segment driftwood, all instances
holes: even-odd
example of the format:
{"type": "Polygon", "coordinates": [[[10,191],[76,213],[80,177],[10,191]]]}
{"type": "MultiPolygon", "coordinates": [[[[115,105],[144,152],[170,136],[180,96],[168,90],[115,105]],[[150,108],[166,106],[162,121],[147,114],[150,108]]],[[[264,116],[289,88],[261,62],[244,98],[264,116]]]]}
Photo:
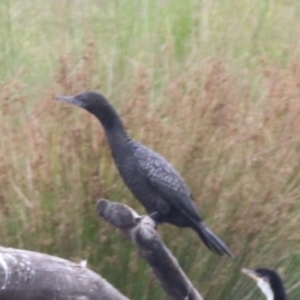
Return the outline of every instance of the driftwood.
{"type": "MultiPolygon", "coordinates": [[[[41,253],[10,248],[5,248],[0,246],[0,300],[101,300],[129,300],[104,279],[100,276],[82,265],[71,262],[67,260],[41,253]]],[[[149,216],[141,216],[129,207],[125,205],[104,200],[99,200],[97,204],[97,209],[100,215],[108,222],[122,231],[133,243],[137,248],[141,256],[148,262],[163,288],[167,294],[169,299],[176,300],[204,300],[201,296],[195,289],[178,264],[177,260],[173,256],[161,240],[155,229],[155,223],[149,216]]]]}
{"type": "Polygon", "coordinates": [[[176,300],[203,300],[202,296],[198,293],[180,267],[177,261],[164,244],[155,229],[154,221],[149,216],[139,216],[134,210],[127,206],[122,204],[116,203],[101,199],[97,203],[97,209],[100,215],[108,222],[122,231],[133,243],[137,248],[141,256],[148,262],[163,288],[167,294],[169,299],[176,300]]]}
{"type": "Polygon", "coordinates": [[[36,252],[0,247],[0,299],[3,300],[95,300],[129,300],[112,286],[112,285],[95,273],[83,266],[60,258],[36,252]]]}

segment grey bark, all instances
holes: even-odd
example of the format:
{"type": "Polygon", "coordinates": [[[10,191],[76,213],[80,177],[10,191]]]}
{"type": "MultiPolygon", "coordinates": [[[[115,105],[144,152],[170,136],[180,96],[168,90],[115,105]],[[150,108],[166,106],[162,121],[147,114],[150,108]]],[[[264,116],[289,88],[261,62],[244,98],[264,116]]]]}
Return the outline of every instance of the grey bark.
{"type": "Polygon", "coordinates": [[[102,199],[97,202],[97,209],[100,215],[108,222],[122,231],[133,243],[137,248],[141,256],[148,262],[162,287],[165,291],[169,299],[176,300],[203,300],[202,296],[198,293],[180,267],[177,261],[161,240],[155,229],[154,221],[149,216],[139,216],[134,210],[127,206],[122,204],[112,202],[102,199]]]}
{"type": "Polygon", "coordinates": [[[129,300],[118,291],[109,283],[104,279],[92,271],[81,265],[56,257],[36,252],[0,247],[0,299],[3,300],[95,300],[129,300]]]}

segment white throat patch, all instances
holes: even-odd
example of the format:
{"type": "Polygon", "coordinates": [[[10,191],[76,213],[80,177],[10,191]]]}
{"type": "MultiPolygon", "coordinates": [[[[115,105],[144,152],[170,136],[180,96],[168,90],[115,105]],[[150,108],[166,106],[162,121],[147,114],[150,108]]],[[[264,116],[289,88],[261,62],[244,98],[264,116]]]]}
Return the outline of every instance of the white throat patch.
{"type": "Polygon", "coordinates": [[[257,284],[258,286],[262,291],[265,295],[267,300],[274,300],[274,295],[272,290],[268,281],[264,280],[263,278],[259,278],[257,281],[257,284]]]}

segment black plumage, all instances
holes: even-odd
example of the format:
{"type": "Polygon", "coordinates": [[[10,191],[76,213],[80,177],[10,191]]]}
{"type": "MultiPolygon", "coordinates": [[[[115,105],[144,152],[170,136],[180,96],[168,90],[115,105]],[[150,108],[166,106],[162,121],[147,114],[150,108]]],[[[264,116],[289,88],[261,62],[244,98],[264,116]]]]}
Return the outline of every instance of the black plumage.
{"type": "Polygon", "coordinates": [[[129,138],[123,126],[121,119],[115,110],[103,96],[97,93],[91,92],[87,92],[72,96],[56,96],[57,100],[75,104],[85,109],[97,117],[103,126],[110,146],[115,163],[125,183],[134,195],[146,209],[149,214],[159,223],[166,222],[181,227],[190,227],[195,230],[208,248],[220,255],[227,255],[233,257],[230,251],[223,241],[213,233],[204,223],[195,205],[188,187],[180,176],[170,164],[162,157],[153,151],[141,144],[129,138]]]}

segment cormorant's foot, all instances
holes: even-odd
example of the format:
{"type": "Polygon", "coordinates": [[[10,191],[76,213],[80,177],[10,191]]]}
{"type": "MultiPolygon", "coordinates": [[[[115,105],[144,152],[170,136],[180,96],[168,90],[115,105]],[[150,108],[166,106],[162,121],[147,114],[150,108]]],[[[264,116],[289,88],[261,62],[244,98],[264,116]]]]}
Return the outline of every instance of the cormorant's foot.
{"type": "Polygon", "coordinates": [[[160,214],[157,212],[153,212],[148,215],[154,220],[154,221],[159,222],[160,214]]]}
{"type": "Polygon", "coordinates": [[[155,229],[157,229],[158,225],[160,222],[160,217],[161,217],[159,213],[160,212],[153,212],[149,214],[149,216],[155,223],[155,229]]]}

